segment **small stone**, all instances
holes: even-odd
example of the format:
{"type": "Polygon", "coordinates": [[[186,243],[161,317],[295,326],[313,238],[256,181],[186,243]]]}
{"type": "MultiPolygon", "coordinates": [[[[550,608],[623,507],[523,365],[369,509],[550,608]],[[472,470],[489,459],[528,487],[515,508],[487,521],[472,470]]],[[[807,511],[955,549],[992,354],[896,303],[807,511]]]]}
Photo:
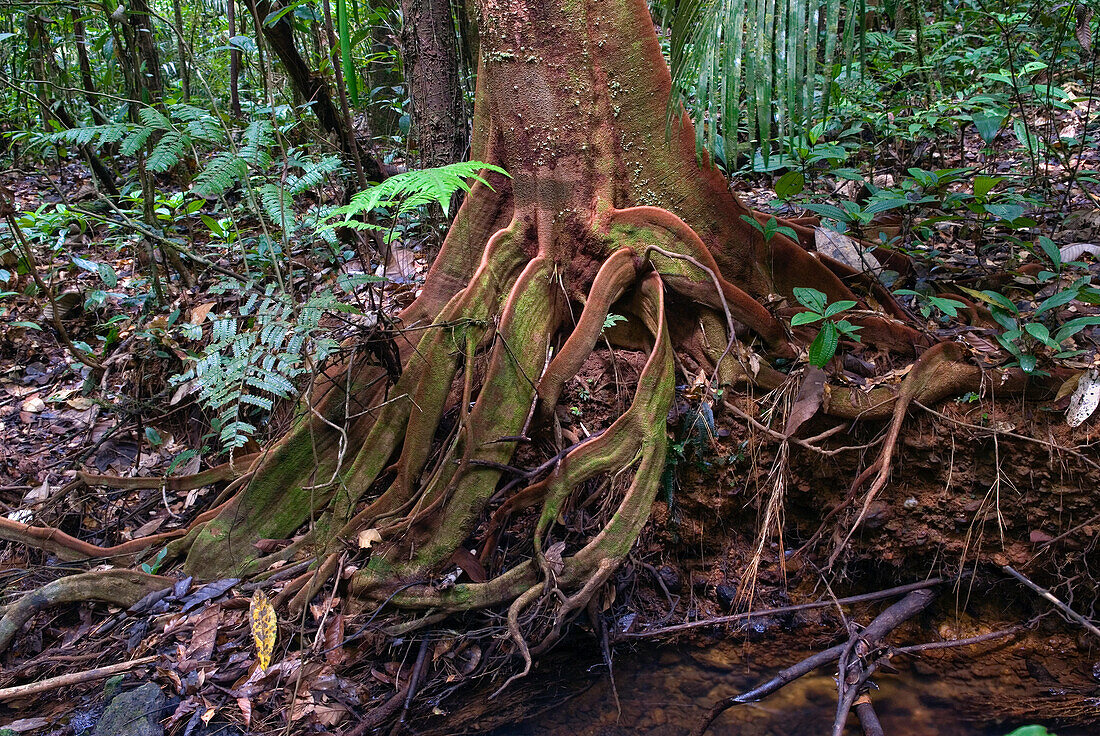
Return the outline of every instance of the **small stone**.
{"type": "Polygon", "coordinates": [[[154,683],[146,683],[136,689],[121,694],[113,698],[101,716],[94,731],[94,736],[164,736],[165,730],[160,722],[167,705],[167,698],[154,683]]]}
{"type": "Polygon", "coordinates": [[[734,586],[718,585],[715,590],[716,599],[721,607],[727,611],[732,609],[736,600],[737,594],[737,588],[734,586]]]}

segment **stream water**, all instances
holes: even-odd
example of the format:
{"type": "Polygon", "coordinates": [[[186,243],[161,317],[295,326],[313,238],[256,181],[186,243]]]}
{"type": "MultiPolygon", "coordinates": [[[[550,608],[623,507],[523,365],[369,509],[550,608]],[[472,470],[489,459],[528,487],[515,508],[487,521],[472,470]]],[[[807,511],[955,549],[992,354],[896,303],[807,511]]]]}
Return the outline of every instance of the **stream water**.
{"type": "MultiPolygon", "coordinates": [[[[497,729],[493,736],[684,736],[714,701],[748,689],[809,653],[799,646],[773,649],[772,663],[754,664],[740,645],[719,643],[712,647],[695,649],[669,647],[617,657],[615,679],[622,712],[618,714],[606,675],[585,692],[521,725],[497,729]]],[[[874,678],[879,690],[871,697],[888,736],[1005,736],[1020,724],[975,723],[973,705],[1021,695],[1018,678],[991,677],[968,680],[968,692],[962,692],[957,678],[944,678],[926,663],[894,661],[899,671],[874,678]],[[964,700],[971,705],[970,719],[958,705],[964,700]]],[[[829,733],[836,707],[836,684],[825,668],[790,685],[760,703],[741,706],[726,712],[710,729],[710,736],[815,736],[829,733]]],[[[1051,728],[1056,736],[1096,736],[1100,729],[1051,728]]],[[[853,713],[844,736],[862,734],[853,713]]],[[[760,645],[749,647],[759,653],[760,645]]]]}

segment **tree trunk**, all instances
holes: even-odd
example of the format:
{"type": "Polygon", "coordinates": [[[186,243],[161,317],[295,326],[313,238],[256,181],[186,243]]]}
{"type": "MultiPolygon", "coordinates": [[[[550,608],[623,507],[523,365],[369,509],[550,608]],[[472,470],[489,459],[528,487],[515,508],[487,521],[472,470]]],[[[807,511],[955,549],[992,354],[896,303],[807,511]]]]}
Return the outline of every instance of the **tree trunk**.
{"type": "Polygon", "coordinates": [[[177,52],[182,95],[184,102],[190,103],[190,76],[182,13],[181,0],[172,0],[174,26],[177,44],[177,52]]]}
{"type": "Polygon", "coordinates": [[[160,61],[154,33],[154,17],[147,0],[130,0],[128,16],[135,42],[137,72],[144,94],[142,102],[149,105],[157,104],[161,99],[163,88],[160,67],[160,61]]]}
{"type": "Polygon", "coordinates": [[[106,120],[98,108],[99,104],[87,52],[87,43],[84,23],[80,11],[74,7],[71,12],[74,42],[77,55],[85,101],[89,107],[95,125],[106,125],[106,120]]]}
{"type": "MultiPolygon", "coordinates": [[[[240,118],[242,114],[239,97],[239,83],[241,52],[231,43],[229,72],[230,80],[230,113],[235,118],[240,118]]],[[[236,0],[227,0],[227,14],[230,38],[237,35],[236,20],[236,0]]]]}
{"type": "MultiPolygon", "coordinates": [[[[359,152],[353,131],[349,129],[334,100],[329,86],[323,77],[314,74],[299,52],[294,42],[292,27],[286,17],[271,25],[261,24],[263,35],[272,51],[279,59],[295,87],[310,106],[324,131],[334,134],[341,149],[350,157],[360,159],[367,178],[374,181],[380,181],[386,177],[375,157],[359,152]]],[[[256,0],[255,15],[261,19],[266,18],[271,9],[269,0],[256,0]]]]}
{"type": "MultiPolygon", "coordinates": [[[[381,361],[356,360],[327,369],[298,424],[236,482],[237,494],[209,521],[169,549],[187,556],[187,570],[201,578],[246,575],[308,548],[327,562],[302,582],[292,605],[307,604],[361,531],[376,539],[348,583],[348,595],[399,608],[432,611],[402,632],[452,612],[506,607],[511,650],[525,661],[521,675],[608,582],[643,532],[659,489],[668,445],[666,422],[677,384],[710,375],[710,389],[791,387],[769,361],[796,359],[818,328],[790,326],[793,288],[812,285],[832,301],[851,299],[859,305],[863,343],[907,360],[930,342],[914,329],[876,313],[837,276],[853,274],[780,234],[766,241],[718,171],[696,157],[695,136],[685,115],[664,135],[669,76],[644,0],[480,0],[480,63],[471,157],[506,168],[512,178],[490,173],[469,192],[418,297],[398,318],[405,332],[389,336],[399,346],[404,370],[389,387],[381,361]],[[628,408],[584,437],[567,438],[562,392],[603,340],[640,358],[628,408]],[[306,535],[280,552],[261,558],[253,543],[260,539],[288,539],[308,523],[306,535]],[[449,573],[459,566],[470,578],[456,583],[449,573]]],[[[885,381],[868,391],[837,381],[821,393],[821,411],[852,420],[891,419],[861,516],[888,476],[898,431],[910,402],[928,403],[983,385],[983,368],[966,363],[956,343],[927,348],[900,384],[885,381]]],[[[1016,370],[984,371],[986,388],[1019,390],[1025,377],[1016,370]]],[[[809,245],[814,231],[793,225],[809,245]]]]}
{"type": "Polygon", "coordinates": [[[412,103],[411,114],[411,139],[417,151],[420,167],[437,167],[462,160],[467,146],[466,118],[463,104],[457,41],[449,0],[401,0],[403,22],[401,42],[407,84],[412,103]]]}

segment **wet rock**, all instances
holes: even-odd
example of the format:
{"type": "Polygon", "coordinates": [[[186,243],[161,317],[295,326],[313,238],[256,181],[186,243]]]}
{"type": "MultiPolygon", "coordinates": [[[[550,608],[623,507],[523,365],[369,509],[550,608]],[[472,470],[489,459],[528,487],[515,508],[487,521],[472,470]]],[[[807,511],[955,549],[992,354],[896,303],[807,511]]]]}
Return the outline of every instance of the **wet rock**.
{"type": "Polygon", "coordinates": [[[728,611],[732,609],[737,597],[737,588],[734,586],[718,585],[715,590],[716,600],[723,609],[728,611]]]}
{"type": "Polygon", "coordinates": [[[94,731],[94,736],[164,736],[165,730],[160,721],[168,703],[167,698],[154,683],[146,683],[136,689],[118,695],[113,698],[101,716],[94,731]]]}

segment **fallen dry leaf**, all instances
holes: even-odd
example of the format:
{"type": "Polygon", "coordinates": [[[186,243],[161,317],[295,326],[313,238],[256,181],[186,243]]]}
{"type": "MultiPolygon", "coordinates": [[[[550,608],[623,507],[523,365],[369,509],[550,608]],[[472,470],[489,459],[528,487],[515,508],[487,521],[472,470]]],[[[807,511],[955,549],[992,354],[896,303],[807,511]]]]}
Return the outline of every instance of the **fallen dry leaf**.
{"type": "Polygon", "coordinates": [[[257,655],[261,670],[267,670],[274,648],[277,632],[277,621],[274,609],[263,591],[258,589],[254,594],[249,609],[250,628],[257,651],[257,655]]]}

